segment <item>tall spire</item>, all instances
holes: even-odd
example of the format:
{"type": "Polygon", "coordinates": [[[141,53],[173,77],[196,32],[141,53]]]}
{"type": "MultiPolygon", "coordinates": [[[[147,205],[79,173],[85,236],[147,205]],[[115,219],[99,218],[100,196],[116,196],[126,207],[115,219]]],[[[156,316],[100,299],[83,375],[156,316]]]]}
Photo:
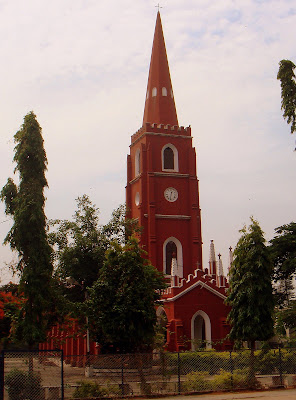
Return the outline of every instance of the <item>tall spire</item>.
{"type": "Polygon", "coordinates": [[[167,56],[160,15],[158,10],[154,36],[150,66],[145,105],[143,121],[143,125],[148,122],[150,123],[163,124],[178,125],[178,122],[171,81],[167,56]]]}

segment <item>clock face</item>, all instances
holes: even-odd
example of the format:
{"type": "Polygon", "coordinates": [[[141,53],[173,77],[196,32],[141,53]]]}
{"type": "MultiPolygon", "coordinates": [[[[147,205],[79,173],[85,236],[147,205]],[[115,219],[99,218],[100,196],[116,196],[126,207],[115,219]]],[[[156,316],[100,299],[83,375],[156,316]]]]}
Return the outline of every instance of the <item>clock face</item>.
{"type": "Polygon", "coordinates": [[[172,187],[168,187],[170,188],[165,189],[164,194],[165,199],[170,202],[175,202],[178,198],[178,193],[176,189],[172,187]]]}

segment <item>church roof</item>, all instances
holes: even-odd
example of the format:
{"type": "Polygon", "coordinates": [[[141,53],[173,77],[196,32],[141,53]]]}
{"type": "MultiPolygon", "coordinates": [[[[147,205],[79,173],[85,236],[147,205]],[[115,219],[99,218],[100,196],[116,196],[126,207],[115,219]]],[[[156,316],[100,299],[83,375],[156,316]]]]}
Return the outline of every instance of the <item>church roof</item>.
{"type": "Polygon", "coordinates": [[[150,123],[169,125],[178,125],[178,122],[171,81],[167,56],[160,15],[159,10],[157,16],[150,65],[144,113],[143,122],[143,127],[147,122],[150,123]]]}

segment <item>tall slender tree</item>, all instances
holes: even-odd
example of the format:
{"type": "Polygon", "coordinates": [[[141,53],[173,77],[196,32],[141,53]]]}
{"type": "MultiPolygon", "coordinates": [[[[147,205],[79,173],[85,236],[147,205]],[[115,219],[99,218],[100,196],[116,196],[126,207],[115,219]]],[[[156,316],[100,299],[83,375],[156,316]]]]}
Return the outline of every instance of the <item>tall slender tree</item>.
{"type": "Polygon", "coordinates": [[[286,119],[288,124],[291,124],[291,134],[296,131],[296,85],[294,69],[295,69],[295,65],[292,61],[283,59],[279,63],[279,69],[278,73],[277,78],[281,83],[281,99],[282,97],[281,107],[283,111],[283,115],[284,119],[286,119]]]}
{"type": "Polygon", "coordinates": [[[274,303],[272,289],[272,265],[263,234],[258,222],[251,218],[251,223],[248,228],[244,227],[241,231],[242,235],[238,242],[234,252],[234,259],[230,270],[229,285],[229,293],[226,302],[232,307],[228,317],[231,326],[231,330],[229,335],[230,339],[238,342],[249,341],[251,349],[249,373],[248,378],[250,387],[256,387],[258,383],[255,377],[255,357],[254,352],[256,340],[261,341],[265,341],[272,337],[274,332],[273,323],[273,317],[274,303]]]}
{"type": "Polygon", "coordinates": [[[273,336],[273,317],[274,303],[272,291],[272,264],[269,255],[269,251],[265,244],[263,233],[257,221],[251,218],[251,223],[248,228],[244,227],[241,231],[242,235],[238,242],[234,252],[234,258],[232,266],[230,270],[229,287],[229,293],[226,302],[232,307],[228,316],[231,326],[230,339],[240,341],[249,341],[253,350],[256,340],[263,341],[267,340],[273,336]]]}
{"type": "Polygon", "coordinates": [[[6,237],[4,243],[10,244],[11,249],[17,251],[19,256],[19,261],[16,268],[20,276],[20,289],[26,300],[18,315],[15,332],[17,338],[27,343],[30,348],[35,344],[44,340],[51,314],[53,300],[51,288],[51,280],[53,268],[51,261],[51,248],[47,240],[46,225],[44,188],[48,185],[44,174],[47,168],[47,160],[40,126],[34,113],[30,112],[24,117],[24,122],[19,131],[15,134],[14,139],[16,144],[15,149],[14,161],[16,165],[15,171],[19,172],[19,183],[17,187],[10,177],[1,192],[1,200],[5,202],[6,208],[6,214],[11,215],[13,219],[13,225],[6,237]]]}

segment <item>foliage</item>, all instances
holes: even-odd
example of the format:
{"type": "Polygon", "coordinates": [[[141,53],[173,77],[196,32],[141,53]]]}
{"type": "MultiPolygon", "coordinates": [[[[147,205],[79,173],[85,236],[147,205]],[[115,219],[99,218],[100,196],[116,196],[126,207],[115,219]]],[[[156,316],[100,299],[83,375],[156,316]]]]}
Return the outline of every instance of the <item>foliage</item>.
{"type": "Polygon", "coordinates": [[[12,369],[9,373],[5,378],[5,385],[8,389],[9,399],[12,400],[18,400],[35,399],[40,398],[41,394],[41,378],[38,374],[31,372],[27,373],[23,371],[16,369],[12,369]]]}
{"type": "Polygon", "coordinates": [[[99,219],[98,215],[99,211],[86,195],[77,198],[77,210],[73,217],[73,221],[63,220],[55,220],[50,222],[50,225],[56,228],[49,235],[50,242],[55,249],[54,260],[56,267],[55,275],[62,284],[61,286],[65,295],[74,302],[78,301],[83,302],[85,298],[86,288],[92,285],[97,278],[99,269],[103,262],[107,244],[98,224],[99,219]],[[66,286],[64,284],[70,277],[70,280],[66,286]]]}
{"type": "Polygon", "coordinates": [[[50,322],[53,301],[51,281],[52,272],[51,253],[51,248],[48,243],[46,228],[46,217],[44,211],[45,198],[44,189],[47,185],[45,174],[47,163],[40,127],[33,112],[31,112],[25,116],[23,125],[14,137],[16,145],[14,159],[16,166],[15,170],[19,173],[19,184],[18,188],[10,177],[2,189],[1,194],[1,200],[5,202],[6,207],[5,212],[13,218],[13,225],[5,239],[5,243],[9,243],[12,250],[16,250],[20,258],[16,269],[20,276],[20,289],[26,300],[20,311],[16,328],[16,336],[20,338],[30,346],[44,340],[46,331],[50,322]]]}
{"type": "Polygon", "coordinates": [[[77,210],[73,216],[73,220],[54,220],[50,221],[51,231],[49,235],[50,244],[55,248],[54,257],[54,262],[56,266],[56,270],[55,275],[63,293],[72,303],[79,303],[84,302],[86,294],[86,288],[92,286],[94,282],[98,279],[99,271],[103,264],[105,259],[105,252],[110,246],[110,242],[115,239],[123,244],[125,231],[136,230],[137,221],[133,220],[129,220],[125,218],[125,207],[121,206],[117,209],[113,211],[111,220],[107,225],[103,226],[99,225],[99,209],[91,201],[87,195],[76,198],[77,206],[77,210]]]}
{"type": "Polygon", "coordinates": [[[134,234],[140,234],[143,228],[139,227],[137,219],[127,218],[127,211],[125,205],[121,205],[113,211],[110,221],[106,225],[102,226],[102,235],[109,244],[114,241],[118,242],[119,244],[124,245],[127,239],[134,234]]]}
{"type": "Polygon", "coordinates": [[[113,352],[130,353],[147,351],[151,348],[155,332],[156,316],[155,305],[160,299],[159,290],[165,288],[164,277],[144,258],[144,254],[136,239],[131,237],[123,247],[115,242],[107,252],[104,264],[100,270],[98,279],[89,291],[89,298],[86,304],[86,310],[89,316],[91,332],[96,341],[102,344],[102,352],[113,352]]]}
{"type": "Polygon", "coordinates": [[[281,83],[281,96],[282,100],[281,104],[281,108],[283,111],[283,115],[284,119],[286,119],[288,124],[291,124],[291,135],[296,129],[296,86],[294,70],[295,69],[295,65],[292,61],[288,60],[281,60],[279,63],[279,69],[278,73],[277,78],[281,83]]]}
{"type": "Polygon", "coordinates": [[[275,328],[277,333],[279,337],[283,336],[284,341],[291,340],[295,340],[296,326],[296,300],[289,300],[289,302],[286,306],[282,308],[278,307],[275,312],[275,328]]]}
{"type": "Polygon", "coordinates": [[[18,291],[17,285],[9,284],[2,287],[0,293],[0,339],[2,343],[6,346],[11,338],[12,329],[14,321],[20,309],[23,305],[25,301],[23,297],[18,291]],[[11,291],[7,291],[10,287],[11,291]]]}
{"type": "Polygon", "coordinates": [[[296,270],[296,223],[292,222],[288,224],[283,225],[275,229],[276,235],[270,242],[269,248],[274,268],[273,278],[275,282],[274,289],[274,293],[277,306],[275,317],[275,325],[277,334],[286,336],[289,329],[289,335],[293,334],[296,327],[296,307],[295,294],[293,282],[296,270]]]}
{"type": "Polygon", "coordinates": [[[257,379],[253,380],[250,384],[247,372],[246,370],[236,369],[232,373],[224,370],[220,370],[219,374],[216,375],[212,381],[212,385],[213,389],[222,389],[226,390],[241,389],[246,389],[248,388],[257,389],[261,388],[261,385],[257,379]]]}
{"type": "Polygon", "coordinates": [[[242,235],[238,242],[234,252],[234,258],[230,273],[228,297],[226,301],[232,308],[228,316],[231,326],[231,330],[229,336],[232,340],[251,342],[251,348],[256,340],[266,341],[273,336],[273,312],[274,304],[271,281],[272,267],[262,230],[257,221],[251,218],[251,224],[248,228],[244,227],[241,231],[242,235]]]}
{"type": "Polygon", "coordinates": [[[197,372],[191,372],[187,374],[185,380],[182,384],[182,388],[186,391],[201,391],[210,390],[211,388],[211,383],[207,380],[206,380],[205,376],[209,373],[204,371],[199,371],[197,372]]]}
{"type": "Polygon", "coordinates": [[[217,374],[216,373],[212,379],[208,372],[202,371],[197,371],[188,373],[184,382],[182,385],[185,391],[227,390],[243,389],[250,388],[260,388],[261,386],[258,380],[255,380],[255,387],[252,381],[251,387],[248,378],[247,369],[236,369],[232,372],[222,369],[220,369],[217,374]]]}
{"type": "Polygon", "coordinates": [[[96,397],[103,397],[107,394],[105,390],[100,385],[95,382],[91,381],[81,381],[76,383],[80,384],[79,385],[75,390],[73,394],[73,398],[77,398],[96,397]]]}
{"type": "Polygon", "coordinates": [[[274,275],[273,277],[275,281],[281,281],[292,278],[295,274],[296,270],[296,222],[292,222],[289,224],[283,225],[275,229],[276,234],[274,238],[270,241],[270,251],[273,263],[274,263],[274,275]]]}

